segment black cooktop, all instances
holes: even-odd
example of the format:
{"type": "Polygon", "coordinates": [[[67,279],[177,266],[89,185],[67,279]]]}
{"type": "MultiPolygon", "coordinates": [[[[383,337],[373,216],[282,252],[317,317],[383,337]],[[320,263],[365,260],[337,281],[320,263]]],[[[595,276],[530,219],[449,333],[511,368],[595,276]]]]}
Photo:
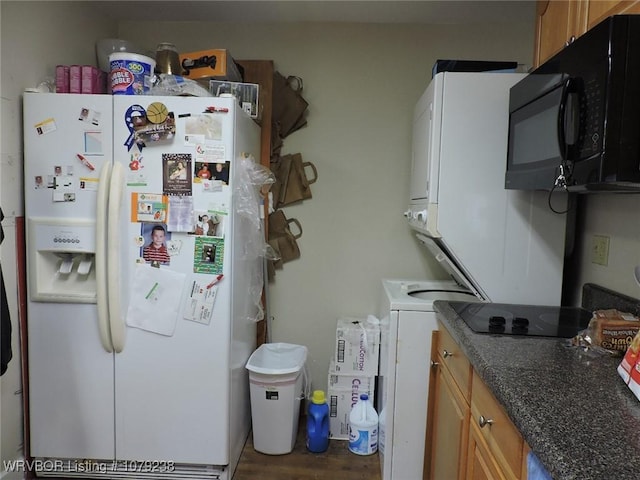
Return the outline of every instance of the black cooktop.
{"type": "Polygon", "coordinates": [[[579,332],[587,327],[593,313],[583,308],[491,303],[448,302],[459,316],[474,332],[483,333],[509,335],[534,336],[572,338],[579,332]]]}

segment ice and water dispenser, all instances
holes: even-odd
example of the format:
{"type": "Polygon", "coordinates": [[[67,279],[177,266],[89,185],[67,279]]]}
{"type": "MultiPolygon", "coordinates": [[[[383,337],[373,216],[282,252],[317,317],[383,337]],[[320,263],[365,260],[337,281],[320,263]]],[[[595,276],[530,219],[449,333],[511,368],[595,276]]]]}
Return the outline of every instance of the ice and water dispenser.
{"type": "Polygon", "coordinates": [[[28,260],[30,295],[32,301],[76,303],[96,303],[96,287],[95,256],[96,234],[95,221],[78,219],[28,218],[28,225],[28,260]]]}

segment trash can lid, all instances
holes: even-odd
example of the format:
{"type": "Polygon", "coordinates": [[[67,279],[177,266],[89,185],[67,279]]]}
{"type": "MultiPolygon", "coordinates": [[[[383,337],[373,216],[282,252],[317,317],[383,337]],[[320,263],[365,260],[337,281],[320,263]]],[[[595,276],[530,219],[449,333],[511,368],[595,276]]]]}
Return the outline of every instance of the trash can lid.
{"type": "Polygon", "coordinates": [[[269,375],[288,374],[297,372],[305,365],[307,354],[307,347],[300,345],[285,343],[268,343],[262,345],[252,353],[246,364],[246,368],[251,372],[269,375]]]}

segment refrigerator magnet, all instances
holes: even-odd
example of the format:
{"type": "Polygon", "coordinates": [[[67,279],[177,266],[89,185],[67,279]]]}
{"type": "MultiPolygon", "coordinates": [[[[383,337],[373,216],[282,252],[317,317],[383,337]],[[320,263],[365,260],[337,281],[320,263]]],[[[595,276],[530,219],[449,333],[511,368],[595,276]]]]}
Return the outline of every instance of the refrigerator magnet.
{"type": "Polygon", "coordinates": [[[195,238],[194,257],[194,273],[223,274],[224,238],[199,236],[195,238]]]}
{"type": "Polygon", "coordinates": [[[223,183],[221,181],[217,180],[201,180],[202,187],[202,191],[208,193],[221,192],[222,190],[223,183]]]}
{"type": "Polygon", "coordinates": [[[133,172],[141,170],[144,167],[142,163],[143,161],[143,156],[139,153],[133,153],[130,157],[130,161],[128,165],[129,166],[129,170],[133,172]]]}
{"type": "MultiPolygon", "coordinates": [[[[189,295],[186,300],[183,310],[183,318],[187,320],[199,323],[206,325],[210,324],[217,291],[217,286],[213,285],[209,287],[198,281],[193,281],[189,295]]],[[[219,275],[216,279],[222,275],[219,275]]]]}
{"type": "Polygon", "coordinates": [[[193,197],[189,195],[180,196],[172,195],[167,197],[169,202],[167,226],[169,231],[174,232],[189,233],[193,232],[192,214],[193,210],[193,197]]]}
{"type": "Polygon", "coordinates": [[[78,120],[89,123],[95,126],[98,126],[100,122],[100,116],[101,116],[100,112],[97,112],[88,108],[81,108],[78,118],[78,120]]]}
{"type": "MultiPolygon", "coordinates": [[[[209,168],[213,163],[223,163],[225,160],[225,145],[213,145],[197,144],[195,150],[196,172],[199,172],[198,164],[208,164],[209,168]]],[[[210,176],[202,176],[198,174],[197,176],[204,179],[211,178],[210,176]]]]}
{"type": "Polygon", "coordinates": [[[143,193],[133,192],[131,195],[131,222],[148,222],[165,223],[167,218],[168,198],[166,195],[150,193],[143,193]]]}
{"type": "Polygon", "coordinates": [[[182,240],[171,240],[167,241],[167,249],[170,256],[174,256],[179,255],[183,244],[182,240]]]}
{"type": "Polygon", "coordinates": [[[179,314],[178,307],[182,293],[182,288],[186,275],[167,269],[156,269],[141,265],[134,269],[131,289],[131,299],[126,316],[126,324],[130,327],[141,329],[150,332],[167,336],[171,336],[174,334],[177,318],[179,314]]]}
{"type": "Polygon", "coordinates": [[[36,133],[40,136],[40,135],[44,135],[52,132],[57,129],[55,122],[53,118],[49,118],[38,123],[33,127],[36,129],[36,133]]]}
{"type": "Polygon", "coordinates": [[[213,140],[222,140],[222,119],[218,116],[203,114],[195,115],[185,118],[185,135],[190,137],[193,140],[200,139],[204,139],[205,142],[213,140]],[[191,137],[195,135],[200,137],[191,137]]]}
{"type": "Polygon", "coordinates": [[[230,171],[231,166],[229,161],[225,161],[227,162],[222,162],[213,164],[212,179],[222,182],[223,185],[228,185],[229,181],[230,171]]]}
{"type": "Polygon", "coordinates": [[[144,239],[144,246],[141,248],[140,255],[147,263],[158,265],[170,265],[170,258],[166,242],[171,239],[171,233],[167,231],[166,225],[158,223],[141,223],[141,235],[144,239]]]}
{"type": "Polygon", "coordinates": [[[169,195],[191,195],[192,189],[191,176],[192,178],[192,161],[191,154],[162,154],[163,174],[163,193],[169,195]]]}
{"type": "Polygon", "coordinates": [[[197,235],[201,235],[213,237],[221,237],[223,229],[223,216],[217,213],[208,211],[194,211],[193,229],[190,231],[197,235]]]}
{"type": "Polygon", "coordinates": [[[80,190],[87,191],[92,191],[97,192],[99,183],[99,178],[93,177],[79,177],[80,190]]]}
{"type": "Polygon", "coordinates": [[[71,176],[66,176],[58,175],[54,177],[53,190],[53,202],[74,202],[76,199],[76,186],[74,183],[74,178],[71,176]]]}
{"type": "MultiPolygon", "coordinates": [[[[167,112],[165,115],[147,110],[144,115],[136,115],[133,119],[132,125],[134,141],[139,147],[148,146],[149,143],[173,140],[176,132],[175,120],[173,112],[167,112]]],[[[153,103],[148,107],[154,107],[153,103]]]]}
{"type": "Polygon", "coordinates": [[[102,131],[92,130],[90,131],[84,131],[84,153],[88,155],[103,155],[103,135],[102,131]]]}

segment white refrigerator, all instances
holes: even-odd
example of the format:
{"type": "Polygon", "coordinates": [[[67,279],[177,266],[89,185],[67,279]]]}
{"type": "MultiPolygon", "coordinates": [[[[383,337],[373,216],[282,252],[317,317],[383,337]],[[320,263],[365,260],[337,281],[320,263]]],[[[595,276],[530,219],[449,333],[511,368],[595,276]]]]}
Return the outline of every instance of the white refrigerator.
{"type": "Polygon", "coordinates": [[[39,476],[97,478],[231,478],[250,429],[250,400],[246,361],[255,348],[255,323],[260,317],[263,267],[261,248],[263,244],[257,187],[251,183],[259,171],[253,158],[259,158],[259,126],[230,98],[162,97],[24,93],[25,206],[27,230],[28,307],[27,312],[30,447],[28,453],[36,460],[34,469],[39,476]]]}

